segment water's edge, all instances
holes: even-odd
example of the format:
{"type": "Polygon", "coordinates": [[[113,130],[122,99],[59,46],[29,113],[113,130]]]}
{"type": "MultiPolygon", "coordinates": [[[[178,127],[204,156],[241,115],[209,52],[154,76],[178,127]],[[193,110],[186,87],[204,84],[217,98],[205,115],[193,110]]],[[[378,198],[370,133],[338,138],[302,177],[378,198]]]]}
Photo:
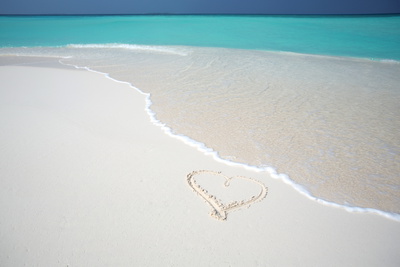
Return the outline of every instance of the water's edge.
{"type": "Polygon", "coordinates": [[[342,205],[315,197],[307,190],[303,186],[296,183],[287,175],[283,173],[278,173],[276,169],[270,166],[266,167],[259,167],[236,162],[226,159],[220,157],[218,152],[208,147],[203,143],[192,139],[190,137],[175,133],[174,130],[168,127],[156,118],[156,113],[151,108],[152,102],[150,93],[146,93],[141,90],[129,82],[118,80],[111,77],[110,74],[98,71],[85,66],[79,66],[62,62],[63,58],[59,59],[60,64],[73,67],[77,69],[85,69],[85,70],[100,74],[115,82],[126,84],[141,94],[145,96],[145,110],[149,116],[150,121],[156,126],[160,128],[163,132],[169,136],[179,140],[186,144],[195,148],[204,154],[211,157],[215,160],[230,166],[237,166],[256,172],[264,172],[268,173],[270,177],[281,180],[296,190],[297,192],[310,199],[326,206],[344,209],[348,212],[357,213],[370,213],[385,217],[385,218],[400,222],[400,214],[387,212],[370,208],[364,208],[347,205],[342,205]]]}

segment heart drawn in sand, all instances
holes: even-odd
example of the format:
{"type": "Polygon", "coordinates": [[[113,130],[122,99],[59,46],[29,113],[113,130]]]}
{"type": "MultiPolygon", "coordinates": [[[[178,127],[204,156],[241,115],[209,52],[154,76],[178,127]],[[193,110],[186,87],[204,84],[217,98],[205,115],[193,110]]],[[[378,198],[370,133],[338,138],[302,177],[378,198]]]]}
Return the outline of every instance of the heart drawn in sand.
{"type": "Polygon", "coordinates": [[[190,187],[200,196],[211,206],[212,210],[210,215],[215,218],[219,220],[226,220],[229,212],[239,209],[246,206],[248,207],[252,204],[256,202],[260,201],[265,198],[268,192],[268,188],[263,184],[256,180],[242,176],[237,176],[229,177],[224,175],[220,172],[211,171],[207,170],[201,170],[199,171],[193,171],[187,175],[187,181],[190,187]],[[224,187],[226,188],[230,186],[230,182],[234,179],[239,179],[253,183],[258,185],[260,190],[258,194],[252,196],[248,199],[237,201],[230,202],[225,204],[219,199],[215,196],[208,193],[208,191],[198,184],[199,179],[201,179],[201,175],[205,174],[210,174],[215,176],[224,178],[224,187]],[[195,176],[198,180],[196,182],[195,176]]]}

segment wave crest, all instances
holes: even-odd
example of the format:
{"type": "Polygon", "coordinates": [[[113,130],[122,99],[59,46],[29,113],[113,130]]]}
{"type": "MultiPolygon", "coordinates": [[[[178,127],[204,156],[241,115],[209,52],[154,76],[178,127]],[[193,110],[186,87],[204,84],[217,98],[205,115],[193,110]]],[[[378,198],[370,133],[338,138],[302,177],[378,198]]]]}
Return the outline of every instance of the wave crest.
{"type": "Polygon", "coordinates": [[[111,43],[109,44],[71,44],[66,46],[66,47],[71,48],[93,48],[106,49],[115,48],[131,50],[137,51],[154,53],[171,54],[182,56],[186,56],[190,54],[190,51],[187,49],[179,47],[159,46],[147,45],[125,44],[111,43]]]}

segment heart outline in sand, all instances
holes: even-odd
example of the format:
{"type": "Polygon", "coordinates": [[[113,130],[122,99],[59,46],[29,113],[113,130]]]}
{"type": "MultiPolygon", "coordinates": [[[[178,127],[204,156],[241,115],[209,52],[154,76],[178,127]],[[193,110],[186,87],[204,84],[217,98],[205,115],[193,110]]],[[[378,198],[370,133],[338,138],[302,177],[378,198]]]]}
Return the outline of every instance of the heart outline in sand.
{"type": "Polygon", "coordinates": [[[190,187],[210,205],[212,209],[210,215],[215,218],[223,221],[227,219],[228,213],[232,211],[237,210],[246,206],[248,207],[256,202],[258,202],[265,198],[268,193],[268,189],[265,185],[258,181],[254,179],[242,176],[237,176],[229,177],[224,175],[220,172],[205,170],[201,170],[197,171],[193,171],[187,175],[187,181],[190,187]],[[250,199],[246,200],[236,201],[225,204],[215,196],[208,194],[207,190],[206,190],[196,183],[195,176],[200,175],[206,173],[225,178],[224,186],[229,188],[230,181],[233,179],[241,179],[249,181],[254,183],[260,186],[260,191],[258,195],[253,195],[250,199]]]}

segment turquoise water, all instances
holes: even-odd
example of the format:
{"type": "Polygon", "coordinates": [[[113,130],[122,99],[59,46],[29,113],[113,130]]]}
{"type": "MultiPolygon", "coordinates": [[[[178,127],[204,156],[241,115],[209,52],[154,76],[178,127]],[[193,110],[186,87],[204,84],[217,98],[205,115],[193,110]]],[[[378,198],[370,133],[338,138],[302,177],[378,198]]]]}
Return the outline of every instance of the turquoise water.
{"type": "Polygon", "coordinates": [[[30,46],[61,46],[69,44],[96,44],[113,43],[159,45],[177,45],[250,49],[296,52],[301,53],[358,57],[374,59],[391,59],[400,60],[400,16],[193,16],[186,15],[182,16],[60,16],[14,17],[6,16],[0,17],[0,47],[30,46]]]}

